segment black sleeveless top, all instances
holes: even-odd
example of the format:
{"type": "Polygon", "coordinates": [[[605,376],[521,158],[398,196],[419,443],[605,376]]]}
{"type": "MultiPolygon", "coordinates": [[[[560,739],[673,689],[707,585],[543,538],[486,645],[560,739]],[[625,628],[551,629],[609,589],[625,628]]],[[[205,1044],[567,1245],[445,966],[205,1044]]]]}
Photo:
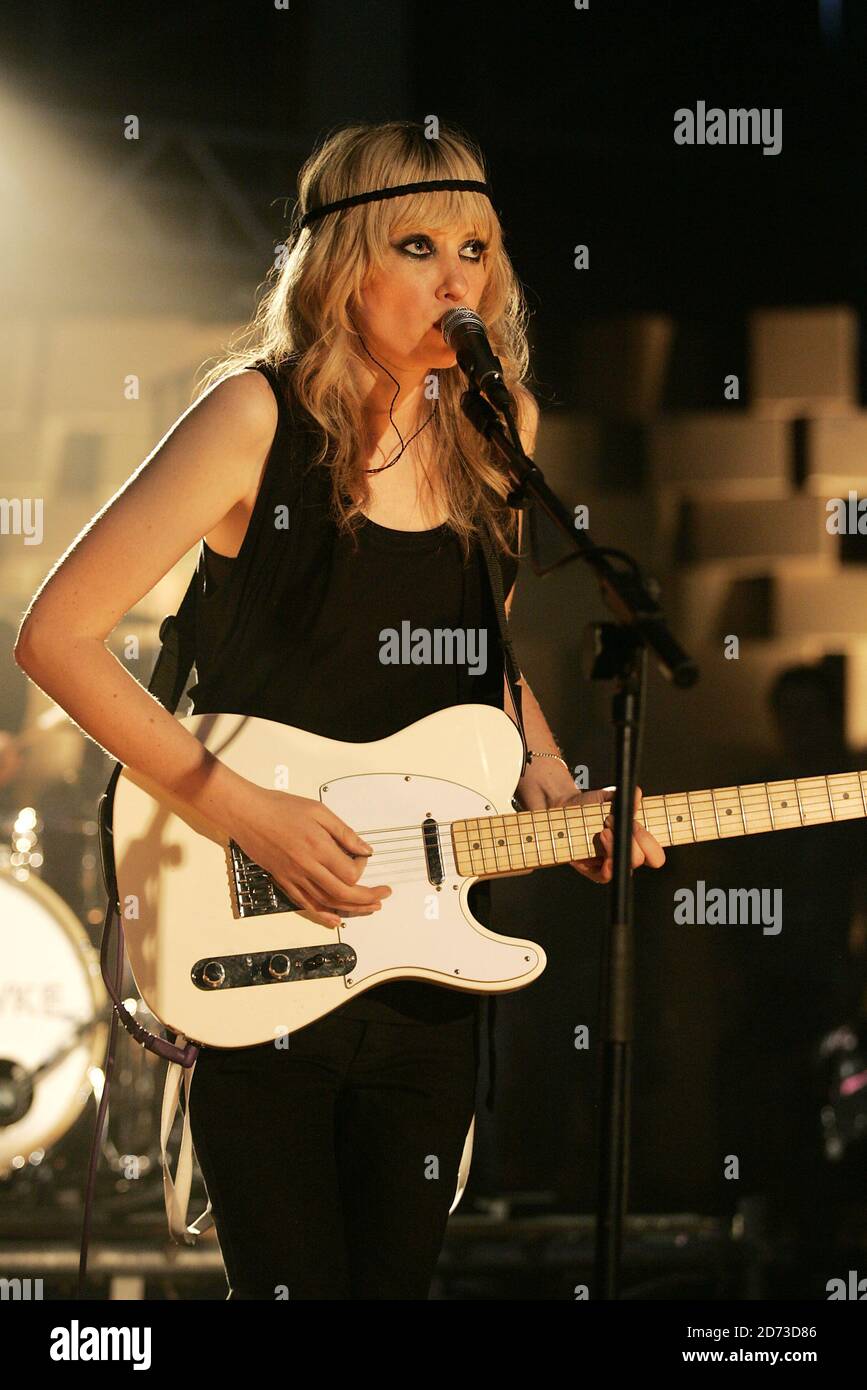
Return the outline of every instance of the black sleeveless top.
{"type": "MultiPolygon", "coordinates": [[[[472,701],[503,707],[503,658],[487,569],[477,540],[465,565],[458,535],[446,524],[421,532],[397,531],[364,519],[355,538],[340,533],[329,513],[331,481],[327,468],[311,466],[315,425],[291,393],[291,374],[259,362],[278,399],[278,425],[241,550],[236,558],[220,555],[202,541],[196,621],[196,684],[188,690],[194,713],[242,713],[275,720],[346,742],[380,740],[441,708],[472,701]],[[383,628],[409,633],[415,628],[475,629],[479,636],[465,663],[387,664],[380,660],[383,628]]],[[[395,981],[376,986],[339,1007],[341,1016],[393,1022],[436,1021],[476,1014],[480,997],[420,981],[395,981]]],[[[490,885],[482,881],[471,888],[468,902],[476,917],[490,925],[490,885]]],[[[504,592],[508,594],[519,566],[513,558],[500,556],[504,592]]]]}

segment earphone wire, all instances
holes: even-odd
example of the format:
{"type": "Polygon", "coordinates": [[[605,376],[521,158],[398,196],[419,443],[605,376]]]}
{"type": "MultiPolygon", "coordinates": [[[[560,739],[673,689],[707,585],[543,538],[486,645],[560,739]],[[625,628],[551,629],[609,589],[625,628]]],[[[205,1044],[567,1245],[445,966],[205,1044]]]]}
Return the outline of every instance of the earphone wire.
{"type": "Polygon", "coordinates": [[[401,389],[400,384],[392,375],[386,366],[378,361],[369,350],[350,313],[349,316],[358,337],[366,353],[386,374],[395,385],[396,389],[389,406],[389,419],[401,443],[401,447],[395,459],[377,468],[363,470],[367,474],[377,474],[395,465],[402,456],[409,444],[430,422],[436,410],[436,405],[422,426],[405,442],[401,433],[393,417],[393,408],[401,389]]]}

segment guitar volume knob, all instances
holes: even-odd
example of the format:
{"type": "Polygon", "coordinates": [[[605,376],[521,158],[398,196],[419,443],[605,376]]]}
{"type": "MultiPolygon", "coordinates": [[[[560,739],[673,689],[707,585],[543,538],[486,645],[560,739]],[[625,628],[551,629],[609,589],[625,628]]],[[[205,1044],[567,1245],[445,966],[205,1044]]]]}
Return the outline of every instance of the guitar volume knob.
{"type": "Polygon", "coordinates": [[[291,962],[288,956],[284,953],[277,953],[271,956],[268,965],[268,972],[271,977],[278,980],[284,980],[288,978],[291,973],[291,962]]]}

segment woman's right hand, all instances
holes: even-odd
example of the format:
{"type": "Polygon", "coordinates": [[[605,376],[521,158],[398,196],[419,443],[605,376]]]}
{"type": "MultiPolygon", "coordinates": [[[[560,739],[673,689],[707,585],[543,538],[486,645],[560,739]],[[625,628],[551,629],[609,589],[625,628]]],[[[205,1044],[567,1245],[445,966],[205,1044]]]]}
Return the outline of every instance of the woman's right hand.
{"type": "Polygon", "coordinates": [[[269,872],[288,897],[322,925],[337,927],[345,916],[369,915],[381,909],[382,900],[391,894],[391,888],[384,884],[373,887],[356,886],[373,849],[357,833],[318,800],[252,785],[242,813],[235,815],[230,832],[231,837],[254,862],[269,872]]]}

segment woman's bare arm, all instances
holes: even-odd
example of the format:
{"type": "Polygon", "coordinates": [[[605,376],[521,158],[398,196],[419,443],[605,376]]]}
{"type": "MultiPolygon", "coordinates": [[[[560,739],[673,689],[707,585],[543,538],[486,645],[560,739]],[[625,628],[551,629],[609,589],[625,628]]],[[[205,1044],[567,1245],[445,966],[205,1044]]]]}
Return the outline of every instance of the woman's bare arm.
{"type": "Polygon", "coordinates": [[[277,424],[277,404],[269,384],[258,371],[246,371],[222,381],[181,417],[152,453],[74,541],[37,591],[23,620],[14,651],[16,662],[84,731],[110,755],[226,831],[252,786],[209,753],[136,679],[104,644],[118,623],[190,549],[254,488],[261,477],[277,424]]]}

